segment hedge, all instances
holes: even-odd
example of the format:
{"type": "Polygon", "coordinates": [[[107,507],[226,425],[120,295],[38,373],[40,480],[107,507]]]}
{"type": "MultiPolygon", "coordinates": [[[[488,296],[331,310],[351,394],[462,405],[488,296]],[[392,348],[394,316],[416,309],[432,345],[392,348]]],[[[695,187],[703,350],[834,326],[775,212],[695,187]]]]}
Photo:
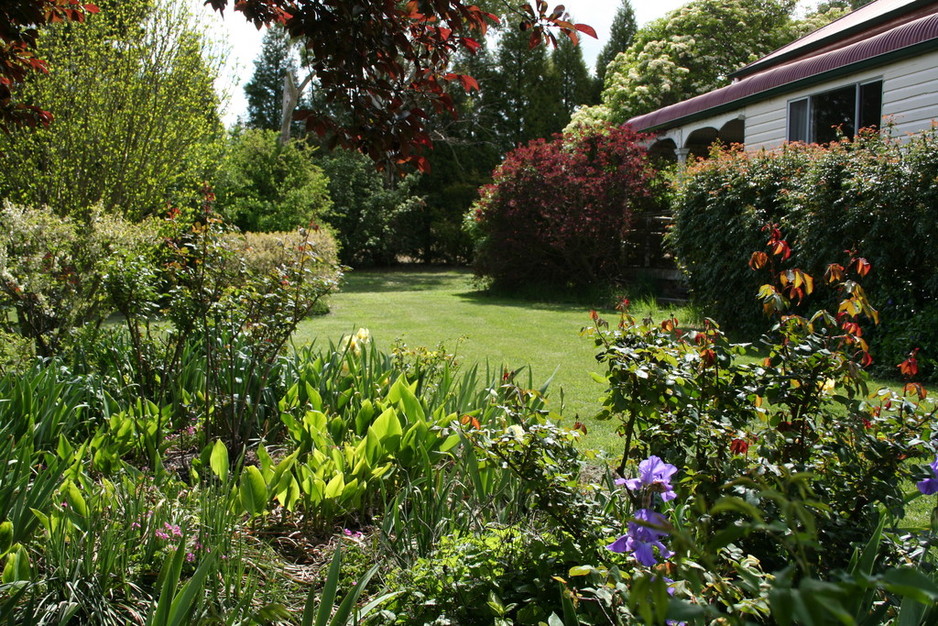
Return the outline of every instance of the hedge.
{"type": "MultiPolygon", "coordinates": [[[[767,277],[748,268],[747,262],[754,251],[765,250],[767,235],[760,229],[767,224],[777,224],[792,248],[791,266],[801,267],[820,282],[828,263],[845,264],[854,255],[869,260],[872,271],[861,283],[880,313],[881,324],[868,331],[877,375],[897,375],[895,367],[912,348],[921,348],[918,357],[925,378],[938,376],[938,143],[938,133],[932,131],[902,142],[874,133],[861,134],[855,141],[843,140],[824,147],[794,144],[773,152],[748,153],[717,147],[707,159],[690,166],[680,181],[674,204],[674,226],[667,241],[684,272],[693,299],[726,329],[753,338],[769,326],[754,295],[767,277]]],[[[820,294],[802,304],[804,309],[819,305],[820,294]]]]}

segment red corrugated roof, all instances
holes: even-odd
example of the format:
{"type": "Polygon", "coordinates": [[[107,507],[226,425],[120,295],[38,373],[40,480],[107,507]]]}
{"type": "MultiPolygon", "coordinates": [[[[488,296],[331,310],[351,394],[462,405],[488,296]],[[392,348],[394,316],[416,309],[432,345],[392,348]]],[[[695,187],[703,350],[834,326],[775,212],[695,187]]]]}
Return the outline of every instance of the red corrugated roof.
{"type": "Polygon", "coordinates": [[[875,0],[786,45],[732,73],[731,76],[740,78],[763,70],[772,65],[778,64],[848,37],[856,33],[868,30],[878,23],[887,22],[909,12],[914,12],[918,7],[934,4],[936,0],[875,0]]]}
{"type": "Polygon", "coordinates": [[[676,126],[688,118],[697,118],[718,113],[714,109],[732,108],[733,102],[742,107],[743,101],[758,100],[761,93],[767,98],[776,94],[787,86],[793,89],[813,78],[819,78],[836,71],[844,71],[856,64],[875,62],[879,56],[886,62],[906,50],[910,55],[917,50],[916,46],[928,43],[938,44],[938,14],[932,14],[907,23],[875,36],[839,49],[770,69],[742,79],[730,85],[631,119],[627,122],[637,130],[655,130],[676,126]]]}

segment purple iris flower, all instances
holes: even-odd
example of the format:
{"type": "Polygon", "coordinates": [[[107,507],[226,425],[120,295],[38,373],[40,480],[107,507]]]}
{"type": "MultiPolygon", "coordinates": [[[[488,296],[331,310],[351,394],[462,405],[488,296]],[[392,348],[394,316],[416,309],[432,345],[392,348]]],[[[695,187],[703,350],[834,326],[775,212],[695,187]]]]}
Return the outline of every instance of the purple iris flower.
{"type": "Polygon", "coordinates": [[[657,548],[659,558],[666,559],[674,554],[659,540],[669,534],[664,529],[666,522],[664,516],[650,509],[641,509],[636,511],[633,520],[629,521],[627,533],[608,546],[608,550],[619,553],[630,552],[639,563],[646,566],[651,566],[657,564],[654,548],[657,548]]]}
{"type": "Polygon", "coordinates": [[[639,464],[639,478],[618,479],[614,482],[619,485],[624,485],[630,490],[638,490],[644,488],[660,493],[662,500],[666,502],[675,498],[676,494],[670,482],[670,478],[677,472],[677,468],[672,464],[666,463],[656,456],[651,456],[639,464]]]}
{"type": "Polygon", "coordinates": [[[938,457],[936,457],[935,461],[930,464],[934,475],[934,477],[917,482],[917,487],[922,494],[927,495],[932,495],[938,493],[938,457]]]}

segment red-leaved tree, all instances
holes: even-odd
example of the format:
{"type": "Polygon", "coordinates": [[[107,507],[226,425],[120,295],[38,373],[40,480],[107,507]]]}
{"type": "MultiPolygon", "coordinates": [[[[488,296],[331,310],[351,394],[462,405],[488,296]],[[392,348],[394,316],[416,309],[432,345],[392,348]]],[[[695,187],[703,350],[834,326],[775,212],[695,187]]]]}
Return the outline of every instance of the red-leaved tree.
{"type": "MultiPolygon", "coordinates": [[[[426,170],[427,160],[419,153],[431,144],[426,124],[429,110],[455,112],[452,100],[444,86],[455,81],[468,90],[479,87],[473,77],[450,72],[450,59],[459,49],[474,51],[480,48],[478,40],[497,17],[464,0],[355,0],[204,0],[219,12],[230,6],[260,28],[275,22],[282,24],[290,34],[303,40],[310,53],[316,81],[327,100],[340,104],[341,120],[322,112],[300,111],[295,117],[306,120],[307,127],[339,144],[363,151],[378,163],[412,164],[426,170]]],[[[55,21],[84,19],[86,13],[98,11],[94,5],[75,0],[1,0],[0,5],[0,129],[15,123],[25,124],[48,123],[52,116],[38,107],[14,102],[14,89],[30,72],[46,70],[44,62],[34,56],[38,28],[55,21]]],[[[532,47],[546,40],[557,43],[551,28],[576,41],[580,32],[596,37],[592,27],[570,22],[562,4],[550,10],[545,0],[532,0],[532,4],[520,1],[517,11],[520,27],[529,31],[532,47]]]]}
{"type": "MultiPolygon", "coordinates": [[[[440,112],[455,112],[452,100],[445,87],[448,82],[457,82],[467,89],[479,88],[473,77],[449,72],[450,59],[460,48],[473,52],[482,46],[476,39],[483,36],[488,25],[497,21],[495,16],[464,0],[355,0],[205,0],[220,12],[230,5],[259,27],[275,22],[281,23],[292,36],[302,38],[309,51],[316,80],[327,100],[338,103],[344,114],[341,120],[320,111],[299,111],[293,117],[306,120],[307,127],[343,146],[362,150],[378,163],[409,163],[426,170],[427,160],[420,152],[431,144],[427,127],[428,107],[440,112]]],[[[549,11],[546,0],[534,0],[533,5],[521,3],[518,10],[521,27],[531,32],[531,46],[555,39],[551,27],[576,40],[578,31],[596,37],[591,27],[571,23],[562,5],[549,11]]]]}
{"type": "Polygon", "coordinates": [[[555,135],[552,140],[537,139],[512,151],[495,171],[493,184],[485,187],[472,215],[479,237],[475,266],[477,273],[506,287],[532,282],[565,285],[597,284],[614,280],[621,267],[624,240],[629,232],[631,213],[648,195],[653,173],[647,163],[645,150],[639,143],[644,137],[627,128],[609,127],[598,132],[573,136],[555,135]]]}
{"type": "Polygon", "coordinates": [[[73,0],[1,0],[0,5],[0,130],[5,130],[14,125],[47,125],[52,119],[52,115],[38,106],[24,104],[15,100],[14,93],[17,86],[32,72],[48,72],[45,62],[34,54],[39,28],[47,24],[65,21],[83,21],[88,13],[95,13],[99,10],[94,4],[73,0]]]}

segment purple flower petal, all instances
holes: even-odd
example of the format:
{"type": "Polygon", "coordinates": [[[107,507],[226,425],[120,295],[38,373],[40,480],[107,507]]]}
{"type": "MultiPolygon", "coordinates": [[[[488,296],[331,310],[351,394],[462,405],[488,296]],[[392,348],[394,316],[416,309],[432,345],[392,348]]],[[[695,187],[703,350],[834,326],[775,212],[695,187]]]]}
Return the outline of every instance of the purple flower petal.
{"type": "Polygon", "coordinates": [[[628,535],[622,535],[613,543],[607,546],[607,550],[618,553],[624,553],[628,551],[628,547],[627,546],[629,539],[628,535]]]}
{"type": "Polygon", "coordinates": [[[632,490],[636,490],[640,489],[644,486],[640,478],[632,478],[630,479],[623,479],[621,484],[625,485],[627,489],[632,490]]]}
{"type": "Polygon", "coordinates": [[[938,478],[930,478],[918,482],[917,487],[922,494],[927,495],[933,495],[938,493],[938,478]]]}
{"type": "Polygon", "coordinates": [[[633,542],[632,549],[633,557],[641,564],[647,566],[652,566],[658,563],[657,562],[651,544],[643,542],[633,542]]]}

